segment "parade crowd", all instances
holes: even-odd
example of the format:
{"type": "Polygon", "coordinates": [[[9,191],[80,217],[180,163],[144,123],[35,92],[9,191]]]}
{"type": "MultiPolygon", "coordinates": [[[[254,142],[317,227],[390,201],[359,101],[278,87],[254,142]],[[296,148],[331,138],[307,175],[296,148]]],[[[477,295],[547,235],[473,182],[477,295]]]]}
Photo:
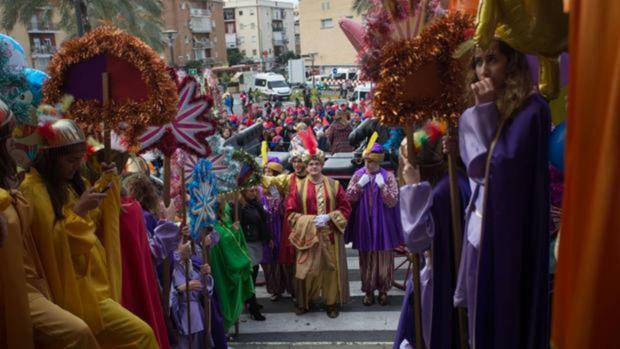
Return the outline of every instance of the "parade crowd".
{"type": "MultiPolygon", "coordinates": [[[[0,275],[0,347],[25,348],[195,348],[228,348],[229,337],[244,310],[255,321],[268,321],[256,297],[257,277],[262,268],[271,302],[285,301],[284,294],[292,298],[291,310],[300,316],[321,308],[333,320],[346,310],[350,294],[345,243],[358,250],[364,305],[386,305],[394,280],[394,249],[404,249],[421,257],[422,333],[427,348],[455,348],[459,334],[458,309],[465,309],[468,344],[473,348],[548,348],[550,316],[550,185],[546,142],[551,128],[548,104],[533,87],[525,56],[498,39],[487,50],[476,49],[469,66],[471,80],[462,84],[471,106],[460,117],[458,135],[416,145],[416,159],[409,159],[403,139],[367,143],[362,154],[364,162],[346,185],[322,174],[327,153],[353,152],[348,138],[353,129],[372,115],[371,106],[364,101],[350,105],[310,100],[309,92],[295,107],[283,107],[277,100],[257,104],[250,93],[242,93],[243,114],[233,115],[233,98],[225,94],[226,117],[220,120],[219,133],[225,139],[257,123],[262,123],[269,150],[290,152],[288,169],[276,157],[266,159],[261,185],[243,189],[233,201],[220,198],[217,205],[218,224],[202,231],[198,239],[187,240],[188,230],[173,205],[166,207],[151,164],[140,156],[117,152],[104,162],[103,151],[92,152],[84,132],[73,120],[60,119],[47,126],[54,136],[41,139],[33,165],[24,173],[16,167],[10,146],[15,122],[10,108],[3,102],[0,107],[0,260],[4,269],[0,275]],[[449,150],[459,154],[457,173],[462,212],[462,249],[459,267],[454,265],[447,158],[449,150]],[[400,166],[393,172],[382,167],[395,142],[400,166]],[[120,245],[114,243],[113,234],[120,234],[120,245]]],[[[413,346],[412,284],[409,280],[394,348],[413,346]]]]}

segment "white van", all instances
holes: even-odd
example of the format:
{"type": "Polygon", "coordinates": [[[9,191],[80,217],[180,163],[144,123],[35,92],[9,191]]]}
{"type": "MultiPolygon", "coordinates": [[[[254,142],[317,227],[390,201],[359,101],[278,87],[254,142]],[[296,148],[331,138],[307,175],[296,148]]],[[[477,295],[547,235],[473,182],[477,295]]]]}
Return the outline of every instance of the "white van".
{"type": "Polygon", "coordinates": [[[290,99],[291,93],[291,89],[283,75],[273,73],[259,73],[254,76],[254,88],[264,94],[268,97],[273,96],[279,99],[290,99]]]}
{"type": "Polygon", "coordinates": [[[349,97],[350,102],[359,103],[362,99],[368,102],[371,97],[371,85],[372,84],[368,83],[367,84],[359,85],[355,88],[353,94],[349,97]]]}

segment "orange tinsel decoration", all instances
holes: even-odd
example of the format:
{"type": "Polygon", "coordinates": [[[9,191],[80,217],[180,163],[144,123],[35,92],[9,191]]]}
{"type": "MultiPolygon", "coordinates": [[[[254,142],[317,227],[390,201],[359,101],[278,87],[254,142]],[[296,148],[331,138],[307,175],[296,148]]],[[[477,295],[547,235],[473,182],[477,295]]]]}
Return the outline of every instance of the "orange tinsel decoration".
{"type": "Polygon", "coordinates": [[[463,64],[459,60],[452,57],[453,52],[465,41],[470,38],[468,29],[473,28],[473,20],[471,16],[457,12],[450,12],[426,28],[422,33],[412,40],[389,43],[381,50],[380,63],[380,78],[375,87],[373,103],[374,113],[385,124],[404,126],[412,126],[432,118],[439,118],[454,122],[465,108],[463,97],[463,64]]]}
{"type": "Polygon", "coordinates": [[[176,115],[178,98],[176,85],[166,71],[165,63],[150,47],[135,37],[115,28],[108,26],[102,26],[81,37],[65,42],[62,47],[53,57],[48,67],[50,78],[44,85],[45,103],[54,105],[60,101],[65,94],[63,90],[64,81],[67,71],[71,66],[99,55],[107,53],[125,60],[138,69],[144,82],[148,89],[148,99],[139,101],[130,100],[116,101],[110,101],[109,110],[104,112],[100,101],[94,100],[76,100],[71,106],[68,114],[79,123],[89,133],[95,133],[100,130],[100,126],[103,121],[118,133],[122,133],[126,138],[129,144],[134,145],[137,138],[148,126],[162,125],[171,121],[176,115]]]}

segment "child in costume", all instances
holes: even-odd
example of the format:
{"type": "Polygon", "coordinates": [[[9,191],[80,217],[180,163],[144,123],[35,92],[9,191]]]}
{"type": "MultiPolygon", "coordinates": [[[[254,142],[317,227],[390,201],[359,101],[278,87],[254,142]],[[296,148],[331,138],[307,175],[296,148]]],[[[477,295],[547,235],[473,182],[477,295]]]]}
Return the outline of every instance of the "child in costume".
{"type": "Polygon", "coordinates": [[[45,269],[45,276],[50,287],[50,293],[56,304],[83,320],[94,334],[100,347],[111,348],[122,346],[129,348],[157,348],[158,344],[151,328],[145,323],[120,305],[120,279],[121,269],[118,219],[120,212],[120,182],[114,165],[101,164],[104,172],[100,179],[91,187],[79,174],[86,150],[85,134],[74,121],[65,119],[45,121],[37,133],[39,152],[30,170],[20,188],[32,206],[33,216],[30,225],[38,253],[45,269]]]}

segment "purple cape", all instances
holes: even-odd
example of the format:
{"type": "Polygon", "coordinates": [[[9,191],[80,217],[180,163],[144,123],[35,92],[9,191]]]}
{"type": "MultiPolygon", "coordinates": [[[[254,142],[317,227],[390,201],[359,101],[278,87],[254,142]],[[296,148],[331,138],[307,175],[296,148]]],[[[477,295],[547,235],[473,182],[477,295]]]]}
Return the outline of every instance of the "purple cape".
{"type": "MultiPolygon", "coordinates": [[[[389,208],[384,205],[380,190],[374,180],[365,186],[359,201],[353,205],[350,219],[345,231],[345,242],[353,242],[353,248],[362,251],[377,251],[392,250],[400,245],[404,242],[401,221],[399,204],[392,208],[389,208]],[[373,204],[372,209],[369,204],[369,197],[373,204]]],[[[388,173],[385,169],[381,168],[377,175],[381,175],[387,184],[388,173]]],[[[355,173],[360,177],[367,172],[364,166],[355,173]]]]}
{"type": "Polygon", "coordinates": [[[484,209],[476,298],[475,321],[475,349],[497,348],[512,349],[549,347],[549,219],[548,139],[550,130],[550,112],[546,102],[539,94],[531,95],[512,119],[506,122],[492,154],[487,190],[487,199],[484,209]]]}
{"type": "MultiPolygon", "coordinates": [[[[453,306],[453,298],[456,280],[452,277],[457,275],[454,266],[452,230],[450,204],[449,177],[445,176],[433,187],[433,203],[430,209],[434,224],[434,236],[432,244],[432,313],[430,346],[434,348],[447,349],[457,348],[459,343],[458,332],[458,322],[457,313],[453,306]]],[[[401,315],[394,345],[394,349],[398,349],[403,339],[407,339],[410,343],[415,343],[415,337],[413,329],[413,320],[411,303],[413,291],[409,280],[401,311],[401,315]]],[[[459,172],[457,180],[461,202],[461,208],[467,207],[471,191],[467,178],[459,172]]],[[[460,224],[464,228],[464,221],[460,224]]]]}

